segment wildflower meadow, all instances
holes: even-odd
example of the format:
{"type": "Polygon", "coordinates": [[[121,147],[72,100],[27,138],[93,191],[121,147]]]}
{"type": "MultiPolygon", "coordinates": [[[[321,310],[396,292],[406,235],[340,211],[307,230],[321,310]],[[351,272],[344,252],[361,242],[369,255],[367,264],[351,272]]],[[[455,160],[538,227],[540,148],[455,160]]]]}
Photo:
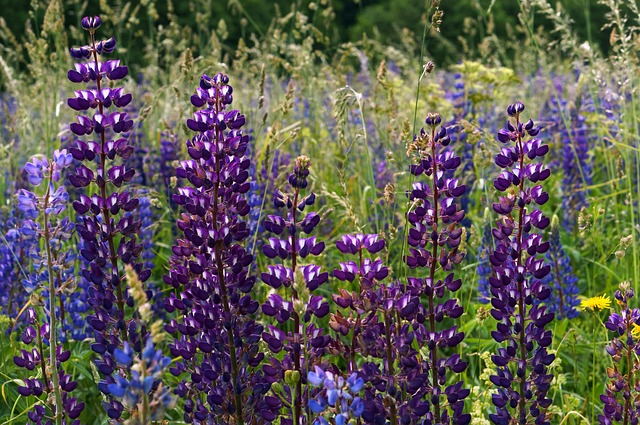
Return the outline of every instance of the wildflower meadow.
{"type": "Polygon", "coordinates": [[[468,16],[449,0],[183,1],[128,1],[32,0],[0,15],[0,425],[164,425],[168,424],[299,425],[542,425],[639,424],[640,413],[640,7],[635,0],[511,0],[475,1],[468,16]],[[391,17],[413,7],[406,21],[385,25],[383,6],[391,17]],[[341,19],[351,19],[349,31],[340,28],[341,19]]]}

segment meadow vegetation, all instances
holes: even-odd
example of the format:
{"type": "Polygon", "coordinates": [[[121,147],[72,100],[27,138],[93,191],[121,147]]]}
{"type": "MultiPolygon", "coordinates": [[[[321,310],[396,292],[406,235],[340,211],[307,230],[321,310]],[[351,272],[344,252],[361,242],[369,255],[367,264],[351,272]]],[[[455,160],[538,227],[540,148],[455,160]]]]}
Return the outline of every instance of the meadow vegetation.
{"type": "Polygon", "coordinates": [[[540,0],[513,1],[512,25],[496,30],[493,13],[511,9],[505,2],[477,3],[478,17],[465,19],[463,35],[448,0],[421,1],[412,23],[369,28],[362,10],[346,37],[334,29],[335,14],[360,5],[322,0],[280,5],[265,24],[251,1],[233,0],[215,17],[202,2],[100,2],[100,8],[77,0],[33,1],[21,35],[0,21],[0,424],[393,424],[636,424],[640,415],[640,103],[640,10],[635,0],[603,0],[582,9],[540,0]],[[186,23],[181,9],[188,3],[194,19],[186,23]]]}

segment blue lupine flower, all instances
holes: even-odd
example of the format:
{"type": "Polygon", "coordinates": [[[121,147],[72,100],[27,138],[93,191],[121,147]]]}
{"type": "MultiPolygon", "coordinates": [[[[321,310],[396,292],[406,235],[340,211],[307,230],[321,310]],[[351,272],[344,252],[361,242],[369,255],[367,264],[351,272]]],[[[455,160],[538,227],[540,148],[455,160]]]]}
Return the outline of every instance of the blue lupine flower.
{"type": "MultiPolygon", "coordinates": [[[[20,287],[30,271],[28,256],[39,242],[35,234],[27,235],[19,229],[19,221],[25,217],[14,203],[11,208],[4,208],[0,210],[0,314],[15,318],[27,301],[28,293],[20,287]]],[[[25,320],[23,315],[20,320],[25,320]]]]}
{"type": "Polygon", "coordinates": [[[130,379],[125,378],[122,374],[115,374],[113,381],[106,385],[109,393],[120,400],[125,407],[135,407],[142,398],[148,398],[147,405],[151,406],[150,416],[154,421],[164,418],[164,412],[174,404],[174,400],[168,388],[157,384],[160,380],[163,373],[171,363],[171,359],[164,356],[161,350],[157,350],[149,337],[140,357],[136,357],[135,353],[128,343],[124,342],[122,349],[116,348],[112,354],[119,366],[123,367],[130,379]]]}
{"type": "Polygon", "coordinates": [[[589,148],[598,136],[587,125],[583,112],[593,112],[593,107],[590,95],[579,92],[575,98],[570,98],[565,87],[577,84],[577,75],[575,81],[567,81],[557,78],[553,81],[557,94],[552,95],[546,105],[543,113],[551,123],[550,128],[551,134],[558,134],[559,148],[557,154],[561,159],[553,162],[552,166],[561,166],[563,173],[562,185],[563,195],[562,209],[565,213],[563,217],[563,226],[568,229],[574,228],[577,220],[577,212],[584,207],[588,207],[588,188],[592,183],[592,160],[589,153],[589,148]]]}
{"type": "Polygon", "coordinates": [[[566,254],[561,243],[557,215],[552,218],[550,241],[550,248],[546,255],[547,260],[551,266],[551,272],[541,281],[551,289],[551,295],[546,301],[547,311],[554,313],[558,319],[573,319],[579,315],[577,308],[580,303],[577,297],[580,291],[576,284],[579,280],[573,273],[569,258],[566,254]]]}
{"type": "MultiPolygon", "coordinates": [[[[493,271],[489,258],[490,254],[493,250],[493,239],[491,231],[491,226],[490,222],[486,222],[483,228],[482,238],[477,257],[477,261],[476,272],[478,276],[478,287],[479,295],[478,300],[482,303],[488,303],[491,297],[490,290],[490,284],[489,279],[493,271]]],[[[488,212],[484,214],[487,216],[488,212]]]]}
{"type": "Polygon", "coordinates": [[[133,351],[129,345],[128,342],[124,342],[123,349],[117,348],[114,351],[113,355],[118,364],[122,366],[126,367],[130,366],[133,360],[134,355],[133,351]]]}
{"type": "MultiPolygon", "coordinates": [[[[310,371],[307,376],[307,382],[311,385],[322,389],[315,399],[310,399],[308,405],[311,411],[318,415],[322,414],[327,411],[326,415],[333,419],[336,425],[343,425],[348,424],[351,418],[359,418],[362,414],[364,410],[364,402],[357,394],[363,389],[364,381],[356,372],[352,373],[346,380],[341,376],[337,376],[332,372],[323,370],[319,367],[315,366],[314,371],[310,371]]],[[[324,416],[319,416],[313,423],[316,425],[324,425],[329,423],[324,416]]]]}
{"type": "Polygon", "coordinates": [[[571,228],[576,225],[578,211],[589,206],[588,197],[588,188],[592,183],[592,166],[589,154],[589,146],[595,136],[591,134],[585,123],[585,116],[572,113],[570,129],[563,129],[562,134],[563,179],[562,186],[567,192],[563,198],[562,209],[565,213],[563,217],[563,223],[565,227],[571,228]]]}
{"type": "Polygon", "coordinates": [[[21,334],[23,343],[32,344],[37,335],[38,345],[30,351],[21,350],[21,356],[14,356],[14,363],[31,371],[35,362],[42,367],[42,377],[24,379],[24,384],[17,389],[22,396],[41,396],[45,387],[48,397],[42,406],[34,406],[27,414],[32,423],[40,423],[46,415],[55,415],[55,423],[63,423],[67,420],[77,419],[85,405],[70,395],[77,385],[63,369],[62,364],[70,358],[70,351],[66,351],[58,343],[58,335],[61,329],[56,320],[60,314],[62,320],[62,300],[57,299],[73,282],[73,265],[75,261],[75,253],[64,249],[65,242],[71,238],[73,225],[67,217],[57,217],[66,209],[65,204],[69,197],[62,185],[56,189],[54,183],[60,180],[61,170],[71,164],[72,159],[66,150],[55,150],[52,161],[42,156],[33,157],[25,166],[25,171],[31,184],[38,185],[46,180],[44,195],[38,195],[25,189],[18,191],[19,208],[28,218],[22,222],[22,227],[15,230],[26,238],[32,238],[34,242],[25,253],[34,270],[23,279],[23,286],[26,293],[36,293],[40,297],[48,300],[48,310],[44,308],[44,322],[40,324],[34,309],[29,309],[27,316],[28,327],[21,334]],[[47,342],[50,348],[48,357],[44,351],[43,341],[47,342]],[[39,248],[41,240],[47,250],[39,248]],[[39,331],[36,335],[36,327],[39,331]]]}

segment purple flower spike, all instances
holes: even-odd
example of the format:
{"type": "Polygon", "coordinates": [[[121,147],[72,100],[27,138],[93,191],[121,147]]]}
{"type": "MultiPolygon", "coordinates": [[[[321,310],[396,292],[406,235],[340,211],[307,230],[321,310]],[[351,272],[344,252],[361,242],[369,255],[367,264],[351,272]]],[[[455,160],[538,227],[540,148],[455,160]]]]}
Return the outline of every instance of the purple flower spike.
{"type": "Polygon", "coordinates": [[[118,420],[126,409],[130,415],[135,414],[135,406],[125,407],[109,389],[116,383],[114,375],[123,379],[130,373],[125,365],[115,362],[117,350],[122,350],[124,342],[136,347],[142,347],[147,334],[139,324],[140,317],[136,312],[126,311],[125,305],[133,306],[133,301],[122,279],[125,264],[131,265],[141,283],[150,277],[150,271],[145,269],[139,259],[142,248],[137,239],[141,224],[135,211],[139,202],[126,189],[126,185],[133,177],[134,171],[123,164],[133,150],[124,134],[132,128],[133,123],[124,112],[116,111],[131,102],[131,95],[123,93],[123,88],[111,88],[108,80],[115,81],[127,75],[127,68],[120,65],[120,60],[100,61],[100,54],[113,52],[116,44],[113,38],[102,41],[96,41],[95,31],[102,24],[99,17],[84,17],[81,26],[90,33],[90,45],[70,50],[74,59],[88,61],[76,64],[68,73],[70,82],[90,84],[88,88],[75,91],[74,97],[67,100],[69,107],[81,113],[69,127],[78,138],[69,151],[58,151],[54,156],[55,164],[69,164],[72,158],[82,162],[69,177],[70,184],[79,188],[96,187],[96,193],[80,194],[72,205],[80,217],[76,229],[82,240],[81,255],[85,261],[81,275],[89,283],[88,302],[94,312],[86,318],[94,332],[95,343],[91,347],[99,355],[95,364],[105,379],[97,386],[109,399],[103,405],[110,419],[118,420]],[[81,136],[90,136],[92,140],[83,140],[81,136]]]}
{"type": "Polygon", "coordinates": [[[446,146],[452,142],[445,127],[437,128],[441,120],[439,115],[430,113],[427,119],[428,129],[423,129],[413,142],[419,149],[419,163],[410,167],[411,173],[418,177],[426,176],[426,181],[416,181],[408,195],[415,206],[408,214],[409,228],[408,237],[409,253],[404,260],[411,269],[425,268],[426,278],[408,278],[408,287],[412,289],[401,298],[399,308],[401,316],[411,322],[417,339],[429,349],[429,357],[422,359],[419,353],[413,352],[414,365],[406,365],[406,374],[416,388],[415,392],[427,398],[431,403],[409,403],[407,409],[414,418],[427,418],[435,423],[449,423],[449,418],[455,418],[457,424],[468,424],[471,418],[469,414],[463,413],[465,399],[470,393],[454,375],[466,370],[466,363],[460,361],[459,357],[448,356],[442,348],[458,346],[465,336],[453,326],[440,330],[438,325],[446,318],[457,318],[463,313],[457,299],[450,297],[461,287],[461,281],[454,277],[453,269],[463,260],[464,254],[458,250],[463,233],[460,223],[466,214],[461,208],[459,199],[467,188],[451,175],[461,164],[460,158],[446,146]],[[422,372],[418,377],[411,375],[422,372]]]}
{"type": "Polygon", "coordinates": [[[270,265],[267,273],[262,273],[261,280],[274,288],[285,287],[283,296],[271,294],[261,308],[265,314],[276,318],[279,326],[268,326],[262,337],[273,352],[285,351],[282,360],[274,360],[269,364],[263,366],[263,371],[271,382],[280,382],[277,397],[286,401],[287,406],[283,421],[294,423],[310,423],[305,407],[309,399],[309,389],[305,382],[310,365],[319,363],[331,339],[311,323],[312,316],[321,318],[329,314],[329,304],[320,296],[311,294],[328,280],[329,275],[314,264],[300,265],[301,260],[321,254],[325,249],[324,241],[317,242],[315,236],[304,238],[300,237],[302,233],[309,234],[320,224],[321,217],[315,212],[304,213],[305,207],[315,204],[314,193],[304,196],[302,192],[308,185],[310,161],[307,156],[299,156],[295,162],[294,171],[288,177],[290,194],[276,189],[274,199],[275,208],[286,208],[286,213],[280,215],[269,215],[264,222],[264,229],[280,237],[272,237],[262,247],[263,254],[270,259],[280,258],[284,264],[270,265]],[[284,329],[294,329],[286,333],[284,329]]]}
{"type": "MultiPolygon", "coordinates": [[[[42,157],[35,157],[24,167],[30,182],[36,186],[45,180],[44,192],[41,196],[22,188],[18,193],[18,207],[26,217],[20,230],[24,238],[33,239],[34,243],[29,249],[28,256],[33,263],[34,272],[23,281],[23,288],[35,299],[48,299],[48,310],[40,307],[42,303],[36,303],[36,308],[42,312],[39,318],[34,308],[29,308],[26,315],[28,324],[21,334],[23,344],[35,346],[29,351],[22,349],[20,355],[14,357],[14,364],[30,371],[37,369],[41,374],[40,379],[25,379],[24,384],[17,389],[22,396],[40,397],[43,393],[47,395],[41,405],[36,405],[27,413],[32,423],[42,423],[46,418],[52,418],[57,423],[69,423],[80,415],[85,405],[70,394],[78,386],[64,370],[63,365],[70,357],[70,351],[64,351],[58,341],[64,337],[63,324],[58,321],[58,305],[61,312],[69,298],[62,294],[75,284],[73,274],[76,257],[71,250],[64,252],[63,248],[72,236],[73,225],[67,217],[60,217],[67,206],[68,196],[64,186],[54,187],[60,179],[61,171],[71,164],[71,156],[64,150],[56,150],[52,160],[42,157]],[[39,249],[41,242],[47,249],[39,249]],[[43,320],[42,326],[37,322],[43,320]]],[[[67,311],[74,311],[67,305],[67,311]]]]}
{"type": "MultiPolygon", "coordinates": [[[[182,161],[176,171],[178,177],[187,181],[173,196],[173,201],[185,209],[177,224],[183,236],[172,249],[169,272],[163,280],[178,291],[165,299],[165,308],[170,313],[176,313],[176,318],[165,327],[175,338],[169,346],[176,363],[170,370],[172,374],[183,378],[174,393],[185,399],[183,420],[188,423],[268,423],[275,418],[281,406],[280,400],[266,395],[271,386],[259,367],[266,355],[258,349],[263,327],[251,318],[260,306],[251,296],[256,278],[248,273],[254,258],[244,245],[250,231],[244,219],[250,212],[247,200],[250,159],[246,154],[249,137],[241,131],[244,120],[239,112],[225,109],[231,102],[232,89],[226,75],[218,74],[212,78],[204,74],[191,103],[204,108],[196,112],[186,126],[197,132],[186,144],[189,159],[182,161]]],[[[290,286],[295,276],[288,268],[275,266],[262,275],[262,279],[274,288],[290,286]]],[[[263,306],[263,313],[285,322],[291,314],[291,306],[273,293],[263,306]]],[[[293,244],[274,240],[270,247],[272,255],[286,257],[293,244]]],[[[276,335],[271,339],[265,339],[271,350],[281,350],[281,335],[276,335]]],[[[273,218],[272,227],[282,232],[282,223],[273,218]]]]}
{"type": "Polygon", "coordinates": [[[640,324],[640,309],[636,308],[632,309],[629,305],[630,300],[636,295],[629,282],[622,282],[615,294],[616,301],[620,309],[618,313],[612,313],[605,324],[606,328],[613,333],[614,337],[607,346],[606,350],[613,360],[614,366],[607,369],[608,381],[605,387],[605,393],[600,395],[600,399],[604,404],[603,414],[598,416],[598,420],[601,425],[622,424],[636,424],[640,418],[640,408],[633,400],[637,399],[639,395],[637,383],[640,364],[637,354],[640,350],[640,341],[636,330],[640,324]]]}
{"type": "Polygon", "coordinates": [[[493,272],[489,279],[492,309],[491,314],[498,322],[496,330],[491,333],[495,341],[504,345],[492,359],[497,367],[497,374],[491,377],[492,382],[500,388],[492,399],[497,411],[489,415],[492,422],[498,425],[510,423],[545,425],[549,423],[550,414],[546,411],[552,401],[546,395],[553,377],[546,369],[555,357],[546,350],[552,341],[551,332],[544,327],[553,320],[554,314],[547,311],[547,307],[541,304],[549,298],[550,290],[542,281],[549,273],[551,267],[536,257],[549,251],[549,246],[535,230],[547,228],[549,221],[535,206],[545,204],[549,197],[540,185],[533,185],[545,180],[550,174],[541,162],[532,162],[545,155],[548,150],[539,139],[524,140],[526,136],[534,137],[539,130],[531,120],[524,124],[520,120],[520,114],[525,108],[521,101],[507,107],[507,114],[515,119],[498,132],[498,139],[504,143],[515,142],[512,146],[502,149],[495,161],[502,170],[493,185],[504,194],[492,207],[501,217],[492,233],[495,242],[493,250],[489,250],[489,259],[493,272]]]}

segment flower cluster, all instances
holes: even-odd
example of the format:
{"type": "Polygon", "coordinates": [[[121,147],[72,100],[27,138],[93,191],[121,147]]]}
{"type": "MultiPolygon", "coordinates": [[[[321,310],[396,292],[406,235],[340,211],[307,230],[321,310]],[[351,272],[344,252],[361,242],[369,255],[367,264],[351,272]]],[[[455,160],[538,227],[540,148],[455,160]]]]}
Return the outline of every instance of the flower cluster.
{"type": "Polygon", "coordinates": [[[84,403],[71,395],[77,386],[77,382],[63,370],[62,364],[70,359],[70,350],[65,350],[59,345],[53,350],[53,363],[47,356],[45,350],[45,343],[49,342],[49,348],[56,344],[49,323],[40,324],[34,309],[30,307],[27,311],[27,325],[21,335],[21,341],[25,344],[35,346],[28,350],[22,349],[13,359],[15,364],[19,367],[24,368],[37,375],[23,380],[23,385],[18,386],[18,393],[25,397],[34,396],[45,401],[41,403],[36,403],[27,415],[30,421],[35,425],[40,424],[48,418],[54,418],[54,424],[80,425],[79,417],[84,408],[84,403]],[[55,373],[51,373],[51,364],[55,364],[55,373]]]}
{"type": "Polygon", "coordinates": [[[315,366],[313,371],[309,371],[307,380],[310,385],[314,387],[320,387],[322,391],[313,399],[309,399],[309,407],[312,412],[317,415],[321,415],[312,423],[315,425],[328,425],[329,423],[325,416],[329,415],[332,423],[339,425],[344,425],[350,423],[352,418],[357,422],[364,410],[364,404],[361,398],[357,395],[363,388],[364,384],[364,380],[355,373],[350,374],[346,380],[341,376],[337,376],[332,372],[323,370],[319,367],[315,366]]]}
{"type": "Polygon", "coordinates": [[[611,314],[605,325],[608,330],[616,335],[607,346],[606,350],[613,360],[614,365],[606,370],[609,380],[606,385],[605,392],[599,397],[604,404],[603,414],[598,416],[599,423],[603,425],[610,425],[614,423],[635,424],[640,418],[640,407],[636,401],[639,395],[638,382],[638,373],[640,366],[637,354],[640,349],[640,339],[636,330],[640,324],[640,309],[630,307],[629,302],[635,295],[634,291],[630,286],[629,282],[622,282],[614,297],[620,307],[620,312],[611,314]]]}
{"type": "Polygon", "coordinates": [[[562,137],[563,178],[561,186],[568,191],[563,198],[562,209],[566,212],[562,223],[568,228],[573,228],[577,222],[577,214],[573,213],[589,206],[588,196],[589,188],[592,184],[592,165],[589,153],[589,148],[594,139],[586,124],[586,118],[573,110],[570,119],[570,128],[564,128],[561,133],[562,137]]]}
{"type": "Polygon", "coordinates": [[[279,397],[286,400],[290,407],[291,415],[294,424],[306,423],[303,409],[308,399],[308,389],[306,385],[307,369],[321,358],[331,339],[312,323],[312,316],[323,317],[329,313],[329,306],[320,295],[311,295],[317,288],[328,280],[328,273],[321,271],[320,267],[314,264],[300,265],[303,259],[321,254],[325,247],[324,242],[318,242],[315,236],[303,237],[303,234],[310,234],[320,222],[320,215],[315,212],[304,213],[305,209],[315,203],[315,193],[302,196],[302,192],[308,185],[310,161],[307,156],[300,156],[295,161],[294,172],[289,175],[288,180],[292,193],[286,194],[276,188],[274,202],[276,209],[286,209],[286,216],[268,215],[263,224],[266,230],[280,237],[271,237],[262,247],[263,254],[271,259],[280,258],[283,264],[270,265],[267,272],[261,274],[262,281],[274,289],[262,306],[263,313],[276,319],[280,326],[269,325],[263,334],[263,339],[274,353],[286,350],[281,361],[274,357],[264,368],[265,374],[271,382],[285,381],[286,385],[279,397]],[[289,325],[293,324],[292,332],[285,331],[289,325]],[[290,266],[284,264],[286,260],[290,260],[290,266]],[[285,380],[285,375],[291,379],[285,380]]]}
{"type": "MultiPolygon", "coordinates": [[[[487,220],[482,227],[482,234],[481,243],[476,258],[478,264],[476,268],[476,272],[478,276],[478,283],[479,301],[482,303],[489,303],[491,298],[490,291],[490,286],[489,279],[493,272],[492,264],[489,260],[489,256],[493,249],[493,240],[491,223],[487,220]]],[[[485,218],[488,217],[487,210],[485,212],[485,218]]]]}
{"type": "Polygon", "coordinates": [[[526,107],[521,101],[507,107],[507,114],[514,119],[498,132],[497,138],[502,143],[511,145],[502,149],[494,161],[503,170],[494,181],[495,188],[504,194],[492,207],[500,216],[497,227],[492,230],[496,247],[489,257],[495,273],[490,277],[492,316],[498,321],[497,329],[491,333],[495,341],[506,346],[499,349],[492,359],[497,368],[497,374],[490,379],[499,388],[491,400],[498,410],[489,417],[496,425],[504,425],[512,423],[544,425],[549,423],[547,412],[552,400],[546,395],[553,377],[546,370],[555,357],[546,350],[552,341],[551,332],[544,327],[553,320],[554,314],[548,312],[545,306],[535,301],[544,301],[550,296],[550,290],[541,280],[550,272],[550,266],[536,256],[548,252],[549,245],[536,230],[544,230],[551,223],[535,205],[543,205],[550,198],[539,183],[549,177],[550,171],[540,162],[535,162],[535,158],[542,158],[548,151],[548,146],[534,137],[540,132],[532,120],[523,123],[519,117],[526,107]],[[533,138],[525,141],[527,135],[533,138]]]}
{"type": "Polygon", "coordinates": [[[460,223],[466,214],[460,207],[458,198],[465,193],[466,187],[456,178],[450,177],[461,164],[460,158],[448,147],[451,141],[444,127],[437,128],[441,123],[440,115],[431,113],[426,117],[427,131],[423,128],[413,141],[420,154],[420,161],[409,168],[413,176],[427,175],[428,181],[416,181],[409,195],[413,207],[408,216],[409,229],[408,234],[409,253],[406,258],[407,265],[412,269],[426,268],[426,277],[408,277],[407,286],[413,288],[405,298],[404,315],[412,324],[418,343],[428,347],[428,358],[421,360],[424,373],[414,378],[425,382],[420,387],[420,391],[427,391],[429,401],[413,401],[412,408],[416,416],[424,416],[435,423],[467,424],[471,416],[463,413],[464,401],[470,391],[462,387],[462,381],[452,383],[454,376],[466,370],[466,365],[457,353],[453,354],[447,351],[461,343],[465,335],[444,319],[456,319],[464,312],[457,299],[449,297],[461,287],[462,281],[454,276],[453,268],[462,261],[464,254],[459,249],[463,233],[460,223]],[[444,329],[437,329],[444,324],[444,329]]]}
{"type": "Polygon", "coordinates": [[[123,281],[122,264],[133,264],[142,282],[151,275],[138,261],[142,248],[136,238],[141,224],[133,213],[139,202],[129,191],[119,189],[133,178],[135,172],[122,163],[130,157],[134,150],[124,135],[132,129],[133,122],[122,109],[131,102],[133,96],[125,93],[123,88],[111,88],[109,82],[120,80],[128,74],[128,69],[117,60],[101,61],[98,56],[114,52],[116,44],[114,37],[97,42],[95,33],[102,22],[98,16],[82,18],[82,26],[90,35],[90,45],[70,49],[72,58],[86,63],[77,63],[67,74],[71,82],[88,84],[88,89],[75,91],[75,96],[67,101],[69,107],[81,113],[69,127],[72,133],[78,138],[70,151],[75,159],[83,162],[68,179],[77,188],[86,188],[93,183],[98,191],[90,195],[82,194],[73,204],[74,211],[81,217],[76,228],[85,245],[79,254],[89,263],[82,271],[82,276],[93,284],[88,292],[93,314],[87,318],[94,331],[95,342],[91,348],[102,357],[95,363],[105,379],[98,387],[110,398],[105,404],[110,419],[120,419],[124,406],[110,394],[109,387],[114,381],[111,375],[120,368],[114,357],[114,350],[128,341],[139,351],[143,346],[144,335],[139,331],[134,311],[125,311],[131,304],[123,281]],[[115,162],[118,157],[121,165],[115,162]]]}
{"type": "Polygon", "coordinates": [[[332,295],[333,300],[340,308],[349,308],[349,315],[345,316],[340,312],[331,315],[330,325],[332,329],[343,336],[347,336],[351,333],[350,341],[344,344],[343,352],[348,353],[348,372],[357,370],[356,353],[368,346],[362,344],[362,335],[368,327],[377,325],[378,306],[376,301],[378,288],[376,283],[386,278],[390,272],[380,259],[373,259],[363,257],[363,250],[373,255],[381,251],[385,245],[385,241],[380,239],[377,234],[352,234],[344,236],[336,242],[336,247],[344,254],[357,255],[358,262],[348,261],[340,263],[340,269],[334,270],[333,274],[339,281],[352,282],[357,278],[359,286],[358,291],[352,292],[342,289],[332,295]]]}
{"type": "Polygon", "coordinates": [[[115,376],[115,382],[108,384],[109,393],[120,399],[125,406],[134,412],[128,423],[136,423],[145,424],[164,419],[165,411],[172,408],[175,402],[168,388],[162,385],[161,376],[171,363],[171,358],[163,356],[162,350],[156,350],[152,340],[148,339],[140,357],[136,356],[129,344],[125,342],[122,349],[118,348],[114,350],[114,357],[118,365],[125,370],[130,378],[120,375],[115,376]]]}
{"type": "Polygon", "coordinates": [[[189,423],[208,423],[212,420],[234,421],[238,424],[272,420],[275,416],[272,410],[280,408],[279,400],[265,395],[271,386],[264,381],[258,367],[265,356],[257,348],[263,328],[250,318],[260,305],[250,296],[256,278],[247,274],[253,258],[243,244],[249,233],[244,217],[250,212],[247,200],[250,161],[246,156],[248,137],[241,132],[246,119],[238,110],[227,110],[233,99],[228,77],[222,73],[211,77],[205,74],[191,99],[192,105],[204,108],[195,112],[194,118],[187,121],[187,126],[196,133],[186,144],[190,159],[181,161],[176,171],[178,178],[186,179],[191,185],[179,188],[172,199],[186,210],[178,221],[177,226],[184,236],[173,246],[169,272],[163,280],[175,289],[165,300],[166,312],[179,314],[165,328],[175,339],[170,345],[171,355],[178,360],[170,370],[176,377],[188,372],[191,379],[183,379],[174,392],[185,399],[184,420],[189,423]]]}
{"type": "Polygon", "coordinates": [[[24,216],[15,205],[0,208],[0,314],[12,318],[19,319],[18,315],[28,299],[29,294],[22,290],[22,285],[27,269],[29,253],[34,250],[38,240],[34,235],[28,236],[20,231],[21,220],[24,216]]]}
{"type": "Polygon", "coordinates": [[[380,258],[373,259],[365,257],[365,252],[374,255],[380,252],[385,246],[385,241],[376,234],[353,234],[345,235],[335,243],[341,253],[356,256],[357,261],[340,262],[340,268],[333,271],[334,277],[343,282],[357,282],[357,291],[350,291],[340,288],[332,297],[335,304],[342,309],[347,309],[349,315],[344,315],[339,311],[331,316],[330,325],[333,330],[347,339],[338,346],[348,361],[347,370],[355,374],[357,370],[364,380],[364,390],[362,418],[367,424],[386,417],[392,424],[412,419],[408,402],[403,396],[407,391],[413,395],[416,389],[405,379],[409,376],[403,367],[398,368],[397,361],[403,356],[412,351],[411,346],[415,336],[406,323],[401,323],[398,318],[404,302],[405,288],[396,281],[389,284],[380,283],[389,276],[389,271],[380,258]],[[365,360],[358,362],[358,358],[365,360]]]}
{"type": "Polygon", "coordinates": [[[551,267],[551,272],[541,281],[551,289],[551,293],[549,297],[546,301],[547,309],[550,313],[554,313],[557,319],[571,319],[576,318],[579,314],[577,308],[581,302],[578,298],[579,290],[577,286],[578,278],[574,275],[570,260],[564,249],[560,240],[560,235],[559,220],[555,214],[551,219],[550,247],[546,254],[546,258],[551,267]]]}
{"type": "MultiPolygon", "coordinates": [[[[574,228],[577,222],[577,212],[589,205],[588,199],[589,187],[592,183],[593,164],[589,152],[590,147],[595,137],[588,125],[584,116],[585,102],[590,99],[584,99],[580,92],[575,100],[570,101],[558,95],[552,96],[548,103],[549,114],[552,124],[551,131],[559,137],[560,154],[562,159],[561,164],[563,175],[562,181],[563,195],[562,209],[565,213],[563,217],[563,226],[568,229],[574,228]]],[[[562,90],[561,86],[556,89],[562,90]]]]}
{"type": "Polygon", "coordinates": [[[158,182],[157,189],[160,193],[164,192],[167,200],[173,208],[174,204],[171,198],[171,193],[177,181],[174,181],[176,176],[174,163],[178,160],[179,145],[177,136],[168,132],[162,132],[160,136],[160,147],[158,157],[154,158],[152,162],[150,173],[158,182]]]}
{"type": "Polygon", "coordinates": [[[72,156],[64,150],[55,150],[52,161],[42,157],[34,157],[25,167],[29,182],[36,186],[45,181],[46,185],[45,193],[41,196],[25,189],[18,191],[18,208],[27,217],[22,223],[21,233],[43,241],[44,253],[34,244],[29,254],[35,270],[22,284],[30,295],[30,305],[41,307],[45,321],[40,325],[35,308],[29,308],[27,314],[27,325],[21,336],[22,343],[36,345],[29,351],[22,349],[19,356],[14,356],[14,364],[30,371],[36,370],[42,374],[41,378],[24,379],[24,385],[17,387],[20,395],[41,397],[45,393],[45,403],[36,405],[27,415],[33,423],[39,423],[47,416],[54,418],[56,424],[74,420],[73,424],[80,424],[77,419],[85,406],[70,394],[78,384],[62,369],[62,363],[70,358],[70,351],[64,350],[58,342],[61,317],[64,310],[62,293],[75,288],[72,272],[75,256],[70,250],[64,251],[65,242],[69,240],[73,226],[67,217],[59,217],[66,208],[68,196],[63,186],[54,187],[60,180],[62,170],[71,164],[72,156]],[[45,341],[49,345],[49,354],[44,351],[45,341]]]}

